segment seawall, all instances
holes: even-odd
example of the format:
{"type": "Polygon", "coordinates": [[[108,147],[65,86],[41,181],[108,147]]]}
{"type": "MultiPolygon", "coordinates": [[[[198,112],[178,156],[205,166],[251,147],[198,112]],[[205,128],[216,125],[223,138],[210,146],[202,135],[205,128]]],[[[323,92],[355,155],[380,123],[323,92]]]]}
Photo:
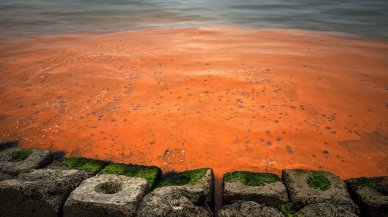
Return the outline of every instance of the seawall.
{"type": "Polygon", "coordinates": [[[1,147],[0,158],[0,216],[148,216],[293,216],[370,216],[388,216],[388,177],[359,178],[346,180],[341,180],[338,176],[326,171],[317,171],[297,169],[283,169],[281,178],[275,174],[244,171],[236,171],[225,174],[223,179],[222,208],[218,210],[214,210],[214,176],[211,168],[202,168],[180,172],[173,172],[163,173],[158,167],[108,162],[84,158],[67,158],[44,149],[25,149],[9,145],[1,147]]]}

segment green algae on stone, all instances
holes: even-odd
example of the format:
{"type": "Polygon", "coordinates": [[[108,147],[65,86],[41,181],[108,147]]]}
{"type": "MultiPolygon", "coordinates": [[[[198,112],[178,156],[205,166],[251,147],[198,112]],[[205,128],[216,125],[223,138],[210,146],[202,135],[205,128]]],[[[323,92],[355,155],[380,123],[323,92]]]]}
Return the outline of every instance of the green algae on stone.
{"type": "Polygon", "coordinates": [[[22,161],[26,159],[32,154],[32,150],[30,149],[18,149],[12,152],[11,161],[14,162],[18,162],[22,161]]]}
{"type": "Polygon", "coordinates": [[[89,172],[95,174],[101,170],[107,163],[107,162],[92,159],[84,158],[78,158],[74,157],[76,158],[64,158],[59,160],[60,164],[68,168],[73,169],[81,170],[89,172]]]}
{"type": "Polygon", "coordinates": [[[203,178],[208,170],[208,168],[201,168],[201,169],[182,171],[184,172],[172,172],[166,173],[158,183],[157,183],[156,187],[175,186],[179,186],[186,185],[191,186],[196,184],[199,180],[203,178]]]}
{"type": "Polygon", "coordinates": [[[253,186],[259,186],[267,184],[276,182],[281,180],[276,174],[268,173],[259,173],[244,171],[238,171],[234,172],[231,172],[224,175],[224,181],[227,182],[234,182],[239,181],[244,184],[246,185],[253,186]]]}
{"type": "Polygon", "coordinates": [[[331,187],[331,183],[329,179],[325,177],[326,172],[320,171],[315,171],[307,177],[307,182],[309,186],[309,187],[318,189],[322,190],[326,190],[331,187]]]}
{"type": "Polygon", "coordinates": [[[100,172],[100,173],[109,174],[124,175],[126,173],[127,169],[127,165],[122,163],[111,163],[104,167],[100,172]]]}
{"type": "Polygon", "coordinates": [[[281,204],[279,207],[280,211],[287,217],[294,217],[295,215],[294,216],[295,210],[293,208],[293,204],[291,203],[283,203],[285,204],[281,204]]]}
{"type": "Polygon", "coordinates": [[[110,174],[123,175],[129,177],[136,177],[143,178],[147,180],[150,188],[152,188],[153,187],[156,180],[159,176],[161,172],[161,171],[158,167],[154,166],[147,166],[130,164],[116,163],[112,163],[108,165],[103,169],[102,169],[100,173],[110,174]]]}
{"type": "Polygon", "coordinates": [[[370,187],[379,192],[385,195],[388,195],[388,190],[380,183],[384,180],[383,179],[382,177],[375,177],[369,178],[363,177],[358,179],[356,184],[362,186],[366,186],[370,187]]]}

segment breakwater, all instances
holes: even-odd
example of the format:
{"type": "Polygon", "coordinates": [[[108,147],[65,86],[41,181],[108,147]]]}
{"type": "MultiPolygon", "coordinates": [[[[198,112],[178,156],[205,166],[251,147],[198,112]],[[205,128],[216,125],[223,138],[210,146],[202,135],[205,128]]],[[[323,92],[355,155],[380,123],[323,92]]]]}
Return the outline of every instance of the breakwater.
{"type": "Polygon", "coordinates": [[[388,177],[358,178],[343,181],[337,176],[329,172],[298,169],[283,169],[281,178],[274,174],[243,171],[236,171],[225,174],[223,180],[223,194],[222,209],[214,210],[214,176],[211,168],[203,168],[179,172],[173,172],[163,173],[158,167],[116,163],[84,158],[65,158],[59,157],[45,149],[27,149],[15,147],[5,148],[0,153],[0,216],[148,216],[289,216],[386,216],[388,208],[388,177]]]}

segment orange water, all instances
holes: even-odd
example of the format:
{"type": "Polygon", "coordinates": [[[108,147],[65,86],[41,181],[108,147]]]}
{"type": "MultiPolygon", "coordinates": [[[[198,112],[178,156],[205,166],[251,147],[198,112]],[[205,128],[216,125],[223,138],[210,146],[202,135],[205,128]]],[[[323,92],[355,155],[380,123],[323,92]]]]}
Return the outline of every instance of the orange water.
{"type": "Polygon", "coordinates": [[[303,168],[329,170],[343,177],[388,175],[388,42],[364,40],[328,34],[290,30],[254,30],[228,27],[223,28],[156,29],[106,34],[57,35],[13,38],[2,41],[0,45],[0,142],[18,138],[24,147],[38,147],[67,151],[69,156],[81,156],[128,163],[156,165],[167,171],[212,167],[219,181],[225,172],[235,170],[268,171],[279,174],[282,168],[303,168]]]}

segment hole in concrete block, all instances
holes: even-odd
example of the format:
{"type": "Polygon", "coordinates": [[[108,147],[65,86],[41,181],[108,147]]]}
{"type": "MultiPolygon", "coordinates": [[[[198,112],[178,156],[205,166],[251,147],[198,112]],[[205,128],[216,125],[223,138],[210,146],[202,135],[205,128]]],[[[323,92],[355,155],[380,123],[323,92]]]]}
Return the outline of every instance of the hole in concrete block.
{"type": "Polygon", "coordinates": [[[102,183],[96,186],[96,192],[106,194],[113,194],[117,193],[122,190],[122,186],[121,183],[113,182],[104,182],[106,183],[102,183]]]}

